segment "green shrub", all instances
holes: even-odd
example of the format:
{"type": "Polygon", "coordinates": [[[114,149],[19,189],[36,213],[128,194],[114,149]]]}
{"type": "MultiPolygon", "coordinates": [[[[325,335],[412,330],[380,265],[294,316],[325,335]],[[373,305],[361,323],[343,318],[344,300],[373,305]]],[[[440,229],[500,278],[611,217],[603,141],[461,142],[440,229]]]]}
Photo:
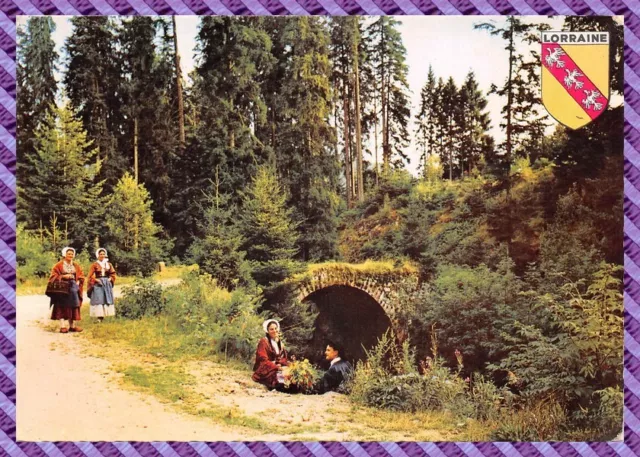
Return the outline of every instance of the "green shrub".
{"type": "Polygon", "coordinates": [[[116,305],[119,316],[130,319],[139,319],[146,316],[151,316],[159,314],[163,312],[165,308],[165,301],[163,297],[162,289],[161,285],[153,280],[149,279],[136,278],[135,282],[130,286],[124,287],[122,297],[117,300],[116,305]]]}
{"type": "Polygon", "coordinates": [[[481,420],[493,420],[499,417],[501,410],[501,405],[505,395],[511,395],[507,389],[500,390],[495,384],[485,379],[482,375],[477,374],[473,376],[470,392],[471,399],[474,409],[474,418],[481,420]]]}
{"type": "Polygon", "coordinates": [[[489,438],[494,441],[562,441],[567,429],[568,418],[565,410],[553,397],[526,402],[520,409],[506,411],[499,417],[497,426],[489,438]]]}
{"type": "Polygon", "coordinates": [[[218,286],[217,281],[208,274],[200,274],[196,271],[190,271],[183,276],[183,281],[178,285],[166,289],[163,295],[166,301],[166,312],[173,317],[189,336],[194,345],[211,347],[211,352],[248,361],[253,357],[258,339],[262,336],[262,323],[265,317],[259,313],[260,299],[249,294],[244,289],[237,289],[231,292],[218,286]]]}
{"type": "Polygon", "coordinates": [[[472,417],[474,412],[474,408],[468,396],[468,386],[466,382],[446,367],[442,365],[442,360],[435,358],[431,368],[423,373],[418,408],[425,410],[448,410],[457,416],[466,417],[472,417]]]}
{"type": "Polygon", "coordinates": [[[143,277],[149,277],[156,271],[157,265],[162,258],[163,253],[171,249],[171,243],[160,240],[154,240],[152,244],[143,243],[137,252],[129,249],[123,249],[112,243],[107,243],[105,246],[109,253],[109,260],[114,266],[117,272],[122,275],[139,275],[143,277]]]}
{"type": "Polygon", "coordinates": [[[622,427],[623,408],[624,396],[620,387],[614,388],[610,387],[596,392],[599,404],[596,410],[597,414],[596,426],[602,435],[610,439],[618,435],[622,427]]]}
{"type": "MultiPolygon", "coordinates": [[[[437,276],[430,285],[428,293],[415,294],[408,308],[412,314],[409,319],[422,322],[423,332],[427,331],[433,324],[437,324],[437,336],[441,344],[441,352],[450,357],[458,347],[467,361],[467,372],[483,371],[486,363],[500,360],[506,354],[506,347],[502,334],[511,330],[517,310],[515,306],[521,284],[517,277],[512,273],[508,262],[503,262],[496,272],[483,265],[473,268],[464,266],[446,265],[439,266],[437,276]]],[[[420,357],[426,356],[426,352],[424,347],[420,347],[420,357]]]]}
{"type": "Polygon", "coordinates": [[[201,271],[209,274],[218,281],[219,285],[228,289],[233,289],[237,287],[244,287],[252,284],[251,271],[249,263],[244,260],[245,253],[239,249],[242,239],[238,236],[233,236],[229,235],[228,238],[223,238],[222,229],[218,233],[210,234],[201,239],[197,239],[190,247],[188,252],[190,262],[194,263],[199,265],[201,271]]]}
{"type": "Polygon", "coordinates": [[[16,232],[16,250],[17,272],[17,279],[21,283],[34,278],[45,278],[49,276],[53,266],[58,260],[57,255],[47,248],[40,236],[34,231],[25,230],[23,225],[18,225],[16,232]]]}
{"type": "Polygon", "coordinates": [[[618,388],[622,385],[623,305],[620,280],[618,274],[621,267],[609,264],[601,264],[600,269],[593,276],[590,284],[567,282],[556,295],[548,294],[538,297],[536,308],[543,315],[532,326],[517,322],[513,323],[517,336],[510,340],[509,355],[493,368],[513,372],[521,380],[523,392],[537,398],[552,396],[567,406],[588,405],[594,393],[607,387],[618,388]]]}
{"type": "MultiPolygon", "coordinates": [[[[352,397],[355,401],[368,406],[399,411],[448,410],[457,415],[464,416],[473,416],[473,408],[467,395],[467,384],[455,373],[443,366],[439,358],[429,359],[422,364],[423,374],[418,373],[413,353],[407,341],[399,348],[388,331],[368,354],[367,361],[358,363],[350,387],[352,397]]],[[[438,352],[434,345],[434,353],[438,352]]]]}

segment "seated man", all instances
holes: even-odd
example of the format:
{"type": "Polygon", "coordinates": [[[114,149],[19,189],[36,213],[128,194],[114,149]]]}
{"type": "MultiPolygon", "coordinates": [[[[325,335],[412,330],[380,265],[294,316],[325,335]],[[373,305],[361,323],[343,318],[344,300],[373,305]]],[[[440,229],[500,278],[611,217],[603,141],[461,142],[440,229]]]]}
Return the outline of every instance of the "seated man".
{"type": "Polygon", "coordinates": [[[345,379],[349,378],[352,372],[352,365],[347,361],[342,359],[340,356],[344,351],[341,346],[335,343],[328,343],[325,352],[325,357],[331,363],[329,370],[324,375],[320,381],[318,387],[318,392],[323,393],[338,389],[340,385],[345,379]]]}

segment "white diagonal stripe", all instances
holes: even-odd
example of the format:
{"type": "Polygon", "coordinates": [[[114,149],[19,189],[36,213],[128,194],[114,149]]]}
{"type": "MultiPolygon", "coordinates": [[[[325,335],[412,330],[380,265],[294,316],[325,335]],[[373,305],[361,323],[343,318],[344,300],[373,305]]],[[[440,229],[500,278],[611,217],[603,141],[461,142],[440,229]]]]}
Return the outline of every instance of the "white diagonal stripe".
{"type": "Polygon", "coordinates": [[[18,447],[16,443],[7,436],[4,431],[0,430],[0,446],[12,457],[27,457],[27,455],[18,447]]]}
{"type": "Polygon", "coordinates": [[[373,1],[369,0],[355,0],[358,5],[369,15],[385,15],[385,12],[380,9],[373,1]]]}
{"type": "Polygon", "coordinates": [[[0,392],[0,406],[5,413],[15,422],[16,418],[16,406],[13,401],[8,398],[4,393],[0,392]]]}
{"type": "Polygon", "coordinates": [[[433,443],[418,443],[419,446],[431,457],[446,457],[446,455],[433,443]]]}
{"type": "Polygon", "coordinates": [[[502,453],[506,456],[515,456],[522,457],[522,455],[511,443],[501,442],[497,442],[493,444],[499,448],[502,453]]]}
{"type": "Polygon", "coordinates": [[[630,143],[626,139],[624,142],[624,155],[626,159],[633,163],[636,168],[640,169],[640,155],[630,143]]]}
{"type": "Polygon", "coordinates": [[[151,442],[150,444],[161,454],[165,457],[181,457],[177,453],[168,443],[164,442],[151,442]]]}
{"type": "Polygon", "coordinates": [[[531,444],[542,453],[545,457],[549,456],[560,457],[560,456],[556,450],[548,443],[540,443],[536,442],[531,444]]]}
{"type": "Polygon", "coordinates": [[[329,453],[320,443],[314,442],[305,442],[304,445],[309,451],[317,457],[333,457],[329,453]]]}
{"type": "Polygon", "coordinates": [[[640,246],[640,230],[625,214],[624,219],[624,233],[636,243],[640,246]]]}

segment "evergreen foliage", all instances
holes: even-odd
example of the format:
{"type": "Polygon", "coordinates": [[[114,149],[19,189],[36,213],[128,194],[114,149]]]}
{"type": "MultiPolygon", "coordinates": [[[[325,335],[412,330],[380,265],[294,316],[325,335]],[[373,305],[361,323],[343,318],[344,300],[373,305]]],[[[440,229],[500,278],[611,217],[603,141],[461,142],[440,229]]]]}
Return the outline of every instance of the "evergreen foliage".
{"type": "Polygon", "coordinates": [[[150,193],[155,220],[161,224],[165,233],[174,236],[178,230],[170,206],[176,186],[173,178],[178,176],[174,167],[179,146],[178,139],[178,127],[175,121],[175,78],[173,66],[172,31],[165,18],[135,17],[124,21],[118,33],[119,51],[118,58],[121,63],[122,78],[119,90],[122,100],[121,110],[123,114],[123,140],[120,145],[131,165],[130,169],[135,178],[134,154],[137,153],[138,171],[138,182],[143,183],[150,193]]]}
{"type": "Polygon", "coordinates": [[[166,255],[166,249],[170,244],[159,239],[158,235],[161,229],[153,220],[149,193],[142,184],[136,184],[134,179],[126,172],[114,189],[107,203],[108,210],[105,217],[105,221],[109,236],[108,240],[105,244],[111,259],[118,271],[124,274],[138,273],[144,275],[149,275],[154,271],[158,260],[166,255]]]}
{"type": "MultiPolygon", "coordinates": [[[[610,107],[596,120],[578,131],[558,126],[550,135],[540,107],[536,32],[546,27],[513,17],[477,26],[497,37],[508,54],[508,75],[499,87],[481,87],[472,69],[463,81],[428,70],[415,119],[410,119],[407,59],[399,22],[393,18],[243,17],[204,17],[197,36],[197,63],[182,94],[174,24],[166,18],[75,17],[65,45],[67,67],[61,77],[69,104],[55,106],[57,61],[50,18],[31,18],[18,32],[18,277],[21,282],[47,275],[63,244],[72,244],[86,260],[97,243],[105,246],[119,274],[149,274],[170,253],[200,265],[180,286],[163,292],[157,284],[139,281],[120,302],[122,317],[160,320],[202,353],[250,360],[265,316],[278,316],[289,348],[301,354],[309,347],[319,310],[310,302],[301,303],[293,286],[321,273],[325,263],[306,268],[311,262],[330,261],[333,269],[385,284],[400,265],[408,265],[418,286],[402,283],[388,298],[397,311],[393,324],[404,345],[388,334],[357,369],[351,388],[352,399],[371,406],[406,411],[447,410],[492,424],[495,439],[591,439],[617,432],[622,406],[622,233],[623,107],[610,107]],[[499,145],[489,134],[488,95],[504,102],[499,122],[507,137],[499,145]],[[414,140],[420,156],[420,178],[404,169],[414,121],[414,140]],[[377,173],[379,149],[384,172],[377,173]],[[376,163],[365,163],[362,148],[376,163]],[[363,264],[354,268],[336,260],[363,264]]],[[[612,34],[612,91],[622,94],[622,27],[610,18],[567,18],[565,28],[576,30],[609,30],[612,34]]]]}
{"type": "Polygon", "coordinates": [[[296,253],[296,243],[297,239],[296,226],[292,219],[292,210],[286,206],[287,197],[278,180],[272,168],[263,165],[259,170],[245,196],[240,225],[243,237],[242,249],[246,252],[246,259],[251,262],[253,279],[259,284],[263,286],[284,280],[291,272],[293,268],[293,258],[296,253]]]}
{"type": "Polygon", "coordinates": [[[373,69],[373,77],[377,82],[376,86],[378,94],[381,124],[383,169],[387,172],[390,166],[399,167],[408,159],[404,151],[409,139],[408,127],[410,116],[408,97],[409,88],[407,80],[408,68],[406,62],[406,52],[398,26],[399,22],[391,16],[381,16],[366,28],[365,35],[368,45],[369,62],[373,69]]]}
{"type": "Polygon", "coordinates": [[[35,133],[35,152],[26,158],[34,173],[30,180],[32,186],[29,192],[24,194],[23,204],[28,206],[33,227],[47,226],[52,219],[56,219],[60,225],[67,233],[68,240],[78,247],[93,241],[103,230],[102,216],[104,211],[103,184],[98,178],[102,163],[96,159],[97,152],[79,121],[67,105],[60,108],[54,108],[52,113],[35,133]]]}
{"type": "Polygon", "coordinates": [[[228,196],[209,196],[208,206],[205,210],[202,225],[203,238],[196,239],[189,249],[191,261],[199,265],[201,270],[209,274],[217,281],[218,285],[231,290],[239,286],[246,286],[251,284],[250,268],[245,259],[246,253],[241,248],[244,241],[239,224],[232,218],[238,209],[230,205],[228,196]]]}
{"type": "Polygon", "coordinates": [[[118,58],[116,47],[116,25],[111,17],[88,16],[71,18],[73,28],[72,33],[65,42],[65,50],[67,57],[67,70],[63,78],[64,86],[72,108],[77,112],[90,139],[97,150],[98,158],[103,162],[100,177],[105,180],[105,187],[107,191],[111,190],[132,162],[132,156],[124,152],[132,150],[124,146],[121,133],[124,119],[122,110],[123,104],[122,95],[119,90],[122,84],[121,62],[118,58]]]}
{"type": "Polygon", "coordinates": [[[276,110],[275,141],[273,148],[276,154],[276,167],[282,183],[289,195],[288,204],[295,209],[294,217],[298,224],[298,256],[304,260],[322,260],[334,257],[336,253],[337,231],[336,211],[338,207],[337,180],[339,169],[338,161],[331,153],[335,133],[329,123],[331,97],[329,47],[329,34],[324,21],[319,18],[300,17],[289,21],[276,20],[272,27],[273,40],[281,40],[278,44],[274,45],[276,56],[282,66],[275,69],[282,74],[277,95],[273,100],[271,108],[276,110]]]}
{"type": "Polygon", "coordinates": [[[39,128],[43,128],[52,115],[55,104],[55,98],[58,91],[54,75],[57,68],[58,56],[51,34],[55,31],[55,24],[50,17],[30,17],[27,22],[25,27],[18,28],[17,35],[18,41],[17,64],[16,68],[17,102],[16,118],[17,122],[17,194],[19,202],[17,209],[20,218],[33,228],[39,223],[28,210],[26,211],[25,193],[35,185],[32,181],[35,171],[30,158],[35,155],[36,140],[35,133],[39,128]]]}

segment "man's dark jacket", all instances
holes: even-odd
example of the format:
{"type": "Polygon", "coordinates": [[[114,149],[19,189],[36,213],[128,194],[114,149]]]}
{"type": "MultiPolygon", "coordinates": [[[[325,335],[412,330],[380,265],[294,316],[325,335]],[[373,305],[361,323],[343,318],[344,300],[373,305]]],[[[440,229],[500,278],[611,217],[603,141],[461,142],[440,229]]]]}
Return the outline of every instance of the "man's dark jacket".
{"type": "Polygon", "coordinates": [[[344,380],[350,377],[352,373],[352,366],[348,361],[340,360],[329,367],[331,368],[326,372],[321,380],[319,387],[320,393],[336,390],[344,380]]]}

